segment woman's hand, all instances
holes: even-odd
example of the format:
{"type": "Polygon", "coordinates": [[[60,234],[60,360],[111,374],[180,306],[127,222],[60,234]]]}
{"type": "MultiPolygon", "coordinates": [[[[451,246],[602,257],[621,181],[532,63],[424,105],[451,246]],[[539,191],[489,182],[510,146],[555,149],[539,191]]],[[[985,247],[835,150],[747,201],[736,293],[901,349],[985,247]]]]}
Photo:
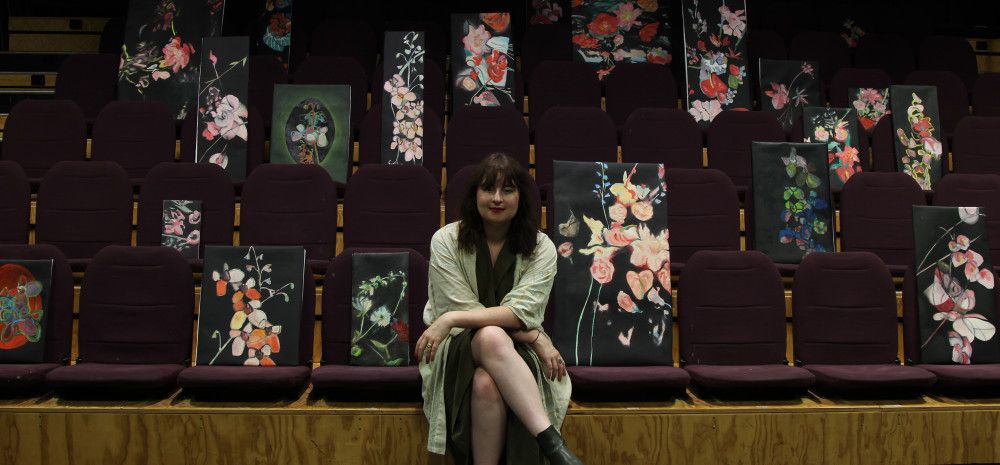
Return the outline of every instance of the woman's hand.
{"type": "Polygon", "coordinates": [[[438,348],[440,344],[449,334],[452,327],[450,313],[445,313],[440,316],[425,330],[416,343],[415,352],[418,361],[422,361],[426,358],[427,363],[433,362],[438,348]]]}
{"type": "Polygon", "coordinates": [[[546,334],[541,333],[531,346],[540,359],[545,365],[546,377],[553,380],[561,380],[566,374],[566,369],[564,361],[560,354],[546,334]]]}

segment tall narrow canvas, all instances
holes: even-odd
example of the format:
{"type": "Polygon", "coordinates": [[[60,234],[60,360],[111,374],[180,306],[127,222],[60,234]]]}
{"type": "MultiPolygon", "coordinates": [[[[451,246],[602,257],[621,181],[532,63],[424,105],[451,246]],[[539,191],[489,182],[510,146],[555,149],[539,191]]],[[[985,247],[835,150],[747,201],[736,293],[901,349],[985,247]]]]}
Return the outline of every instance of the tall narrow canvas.
{"type": "Polygon", "coordinates": [[[161,245],[177,250],[186,258],[198,258],[200,254],[200,233],[203,219],[202,214],[202,202],[198,200],[163,200],[162,216],[163,228],[161,234],[161,245]]]}
{"type": "Polygon", "coordinates": [[[259,18],[259,25],[253,53],[261,55],[273,55],[278,57],[287,68],[290,58],[291,51],[293,0],[263,0],[259,18]]]}
{"type": "Polygon", "coordinates": [[[810,105],[822,105],[821,90],[819,80],[818,62],[813,62],[797,60],[782,60],[760,59],[759,68],[760,101],[762,111],[773,113],[787,133],[793,125],[801,116],[803,107],[810,105]]]}
{"type": "Polygon", "coordinates": [[[423,145],[424,73],[425,38],[423,32],[413,31],[386,31],[385,36],[383,62],[383,75],[387,79],[382,86],[383,95],[382,102],[381,150],[382,162],[386,164],[404,164],[421,165],[423,145]]]}
{"type": "Polygon", "coordinates": [[[249,45],[247,37],[210,37],[203,39],[197,104],[196,163],[213,163],[225,169],[233,180],[245,180],[247,167],[248,115],[249,72],[248,67],[249,45]]]}
{"type": "Polygon", "coordinates": [[[327,170],[334,181],[345,183],[350,165],[351,134],[350,123],[350,85],[299,85],[277,84],[274,90],[274,103],[270,144],[270,163],[317,164],[327,170]]]}
{"type": "Polygon", "coordinates": [[[825,144],[811,143],[752,142],[753,200],[753,215],[752,236],[753,249],[763,252],[777,263],[798,263],[808,253],[834,251],[833,220],[826,148],[825,144]]]}
{"type": "Polygon", "coordinates": [[[466,105],[495,106],[516,104],[514,92],[516,59],[511,34],[511,19],[509,13],[494,12],[474,14],[453,14],[451,18],[452,46],[451,60],[452,76],[452,105],[451,114],[455,114],[458,109],[466,105]]]}
{"type": "Polygon", "coordinates": [[[206,246],[197,332],[197,365],[290,366],[299,365],[299,345],[302,316],[305,253],[303,247],[206,246]]]}
{"type": "Polygon", "coordinates": [[[163,102],[170,107],[177,119],[184,119],[196,104],[199,65],[201,60],[199,48],[203,37],[214,37],[221,33],[225,1],[221,0],[130,0],[118,78],[118,100],[154,100],[163,102]]]}
{"type": "Polygon", "coordinates": [[[45,345],[49,295],[51,291],[52,260],[0,260],[0,363],[43,363],[45,345]]]}
{"type": "Polygon", "coordinates": [[[592,66],[600,79],[604,79],[618,63],[650,63],[666,65],[672,61],[671,46],[669,36],[668,7],[666,2],[640,0],[631,1],[583,0],[572,5],[573,60],[587,63],[592,66]]]}
{"type": "Polygon", "coordinates": [[[857,126],[857,120],[853,110],[849,108],[833,108],[808,106],[803,109],[803,124],[804,142],[824,143],[827,148],[827,160],[829,167],[830,188],[834,191],[840,191],[843,186],[852,175],[862,172],[864,168],[864,162],[867,158],[862,159],[858,147],[860,137],[857,126]]]}
{"type": "Polygon", "coordinates": [[[942,138],[936,86],[911,86],[893,85],[891,89],[892,122],[895,135],[895,147],[897,171],[904,172],[910,176],[925,190],[933,190],[944,171],[942,138]]]}
{"type": "Polygon", "coordinates": [[[665,172],[663,164],[643,164],[572,162],[554,161],[554,230],[552,236],[559,253],[553,296],[555,305],[555,343],[567,363],[574,365],[668,365],[672,363],[671,312],[672,308],[665,172]]]}
{"type": "Polygon", "coordinates": [[[994,290],[995,278],[991,261],[987,218],[983,209],[976,207],[913,206],[913,219],[915,247],[915,274],[917,295],[921,361],[930,364],[959,364],[1000,363],[1000,339],[995,338],[997,319],[994,290]]]}
{"type": "Polygon", "coordinates": [[[870,134],[882,118],[891,114],[890,97],[890,88],[850,88],[848,91],[852,107],[855,109],[858,121],[864,131],[870,134]]]}
{"type": "Polygon", "coordinates": [[[404,366],[409,364],[409,319],[408,286],[409,253],[405,252],[393,253],[356,253],[352,255],[352,282],[351,353],[350,364],[355,365],[382,366],[404,366]]]}
{"type": "Polygon", "coordinates": [[[744,0],[683,0],[682,8],[688,111],[704,128],[722,111],[729,109],[751,109],[752,100],[750,91],[745,85],[747,77],[747,47],[746,43],[747,23],[746,4],[744,0]]]}

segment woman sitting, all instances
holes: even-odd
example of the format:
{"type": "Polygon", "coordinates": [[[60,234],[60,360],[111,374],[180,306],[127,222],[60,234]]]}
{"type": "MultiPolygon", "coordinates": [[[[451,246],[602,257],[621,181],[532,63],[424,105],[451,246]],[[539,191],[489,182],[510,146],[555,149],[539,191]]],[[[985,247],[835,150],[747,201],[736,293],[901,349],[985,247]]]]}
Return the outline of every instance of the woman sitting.
{"type": "Polygon", "coordinates": [[[554,465],[583,463],[567,449],[558,430],[566,414],[571,388],[563,360],[541,325],[556,271],[556,251],[550,239],[538,230],[538,221],[529,205],[528,187],[532,181],[524,167],[504,153],[494,153],[483,160],[474,171],[461,206],[461,219],[436,231],[431,242],[428,300],[423,316],[428,327],[415,346],[423,382],[424,411],[429,423],[428,451],[442,455],[449,449],[456,465],[475,464],[497,464],[504,453],[508,464],[544,464],[546,459],[554,465]]]}

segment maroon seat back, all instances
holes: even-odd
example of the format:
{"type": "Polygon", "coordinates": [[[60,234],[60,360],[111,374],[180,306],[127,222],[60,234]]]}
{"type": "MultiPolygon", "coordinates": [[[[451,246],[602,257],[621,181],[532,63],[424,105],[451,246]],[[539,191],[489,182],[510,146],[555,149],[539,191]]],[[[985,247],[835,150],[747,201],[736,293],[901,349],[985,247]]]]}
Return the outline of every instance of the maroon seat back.
{"type": "MultiPolygon", "coordinates": [[[[263,157],[265,134],[265,127],[261,113],[252,105],[248,110],[247,125],[248,129],[246,174],[249,175],[252,170],[264,162],[263,157]]],[[[188,114],[182,124],[180,144],[180,162],[196,162],[196,145],[197,131],[201,130],[197,126],[197,114],[193,112],[188,114]]]]}
{"type": "Polygon", "coordinates": [[[667,198],[670,235],[671,263],[684,263],[698,250],[735,251],[740,250],[739,201],[735,187],[728,177],[720,171],[712,169],[673,169],[667,168],[666,173],[668,192],[667,198]]]}
{"type": "Polygon", "coordinates": [[[978,75],[978,62],[974,51],[971,45],[965,38],[957,36],[947,36],[933,35],[925,37],[919,47],[917,55],[918,68],[922,70],[938,70],[955,72],[968,90],[972,88],[978,75]]]}
{"type": "Polygon", "coordinates": [[[67,56],[60,65],[57,76],[54,98],[58,100],[70,100],[75,102],[81,109],[87,121],[93,121],[106,104],[115,100],[117,91],[117,85],[120,54],[102,53],[100,54],[76,54],[67,56]]]}
{"type": "Polygon", "coordinates": [[[738,188],[750,186],[751,174],[751,141],[783,142],[786,138],[784,131],[774,114],[760,111],[737,111],[727,110],[720,113],[711,123],[708,130],[708,167],[718,169],[726,173],[738,188]]]}
{"type": "Polygon", "coordinates": [[[424,256],[412,249],[400,248],[345,248],[343,252],[331,261],[324,282],[322,303],[323,307],[322,326],[322,362],[328,364],[348,364],[350,359],[352,307],[352,258],[354,253],[384,253],[409,252],[408,288],[408,313],[409,323],[408,340],[410,357],[410,364],[414,365],[418,362],[413,354],[416,342],[426,328],[423,322],[423,310],[427,300],[428,263],[424,256]]]}
{"type": "Polygon", "coordinates": [[[176,130],[174,115],[164,103],[156,101],[114,101],[105,105],[98,116],[93,128],[91,155],[91,160],[116,162],[124,168],[132,182],[143,179],[151,168],[158,163],[174,161],[176,130]]]}
{"type": "Polygon", "coordinates": [[[608,114],[598,108],[586,107],[553,107],[547,111],[536,126],[535,149],[535,178],[543,191],[553,182],[553,160],[565,161],[617,162],[617,134],[614,123],[608,114]]]}
{"type": "MultiPolygon", "coordinates": [[[[426,107],[422,120],[422,164],[440,184],[442,172],[443,146],[444,142],[443,130],[440,120],[432,110],[426,107]]],[[[377,164],[382,164],[381,154],[382,144],[381,134],[382,128],[382,106],[373,104],[364,118],[360,129],[358,165],[377,164]]]]}
{"type": "Polygon", "coordinates": [[[272,118],[274,85],[288,83],[288,73],[280,58],[274,55],[253,55],[249,57],[248,104],[258,109],[265,127],[269,127],[272,118]]]}
{"type": "Polygon", "coordinates": [[[85,159],[86,141],[86,123],[80,107],[70,100],[22,100],[11,109],[4,126],[2,159],[18,162],[30,179],[41,178],[50,167],[60,161],[85,159]]]}
{"type": "Polygon", "coordinates": [[[956,126],[960,120],[969,115],[969,100],[967,88],[956,73],[949,71],[916,70],[908,75],[905,82],[909,85],[924,85],[937,87],[937,91],[940,119],[940,127],[944,134],[949,135],[953,134],[956,126]]]}
{"type": "Polygon", "coordinates": [[[111,162],[66,161],[55,164],[46,174],[39,187],[36,218],[36,243],[56,245],[69,259],[89,258],[107,245],[129,245],[131,240],[132,188],[126,173],[118,164],[111,162]]]}
{"type": "Polygon", "coordinates": [[[984,73],[978,77],[972,91],[972,96],[973,114],[977,116],[1000,116],[1000,73],[984,73]]]}
{"type": "Polygon", "coordinates": [[[835,73],[831,81],[829,92],[829,102],[832,107],[850,107],[854,96],[849,96],[849,89],[854,88],[872,88],[883,89],[887,88],[891,85],[892,81],[889,75],[884,70],[876,68],[842,68],[835,73]]]}
{"type": "Polygon", "coordinates": [[[815,61],[819,62],[819,74],[825,88],[830,85],[833,77],[840,68],[849,68],[852,64],[850,50],[844,39],[834,32],[810,31],[800,31],[791,41],[788,53],[789,59],[815,61]]]}
{"type": "Polygon", "coordinates": [[[916,61],[914,51],[905,38],[897,34],[889,33],[873,33],[867,32],[860,40],[858,45],[854,50],[854,65],[860,68],[875,68],[883,70],[890,76],[893,83],[902,83],[908,74],[916,68],[916,61]]]}
{"type": "Polygon", "coordinates": [[[912,205],[926,205],[924,193],[912,178],[902,173],[867,172],[853,175],[843,187],[840,206],[841,251],[867,251],[876,254],[888,265],[904,266],[913,263],[913,248],[912,205]]]}
{"type": "Polygon", "coordinates": [[[527,169],[529,165],[529,133],[522,116],[517,110],[507,106],[495,107],[465,106],[458,109],[449,121],[447,137],[447,168],[449,172],[456,172],[465,166],[478,164],[481,159],[494,152],[503,152],[520,162],[527,169]]]}
{"type": "Polygon", "coordinates": [[[542,118],[549,109],[556,106],[571,107],[584,107],[601,108],[601,85],[593,68],[583,62],[545,60],[538,64],[528,77],[530,90],[529,107],[529,118],[530,128],[534,132],[542,118]]]}
{"type": "Polygon", "coordinates": [[[293,79],[295,84],[329,85],[350,85],[350,126],[353,134],[357,135],[357,130],[367,109],[368,74],[364,67],[354,57],[345,56],[310,55],[296,69],[293,79]]]}
{"type": "MultiPolygon", "coordinates": [[[[537,66],[542,62],[547,60],[558,61],[573,61],[572,38],[572,32],[569,23],[554,23],[556,24],[532,25],[526,28],[519,46],[521,51],[521,69],[523,73],[529,80],[537,66]]],[[[530,92],[530,81],[527,87],[530,92]]]]}
{"type": "MultiPolygon", "coordinates": [[[[454,174],[449,175],[447,184],[444,195],[445,201],[445,223],[450,223],[459,220],[461,215],[461,204],[467,194],[471,177],[476,167],[474,166],[466,166],[454,174]]],[[[530,178],[531,182],[527,189],[530,198],[529,200],[533,215],[541,225],[541,199],[539,187],[534,178],[530,178]]]]}
{"type": "Polygon", "coordinates": [[[309,55],[350,57],[355,59],[365,72],[366,76],[370,76],[374,68],[376,56],[376,47],[379,42],[371,26],[363,20],[337,19],[326,19],[319,23],[312,32],[309,44],[309,55]]]}
{"type": "MultiPolygon", "coordinates": [[[[431,60],[425,60],[424,65],[423,92],[423,101],[426,114],[436,116],[439,125],[443,125],[445,112],[445,79],[440,66],[431,60]]],[[[381,107],[382,98],[385,93],[384,84],[388,80],[380,68],[372,79],[371,86],[371,108],[381,107]]]]}
{"type": "Polygon", "coordinates": [[[345,195],[343,212],[344,224],[344,247],[400,247],[413,249],[428,257],[431,237],[440,226],[440,185],[423,167],[413,166],[367,165],[362,167],[350,178],[345,195]]]}
{"type": "Polygon", "coordinates": [[[0,258],[10,260],[53,260],[51,284],[48,294],[48,306],[44,309],[47,313],[45,328],[45,347],[43,360],[48,363],[65,363],[69,361],[71,351],[74,287],[72,272],[70,265],[65,256],[54,246],[46,244],[37,245],[0,245],[0,258]]]}
{"type": "Polygon", "coordinates": [[[615,66],[614,71],[605,79],[606,105],[606,111],[611,116],[617,127],[621,128],[634,110],[644,107],[671,109],[677,109],[677,85],[669,67],[650,63],[622,63],[615,66]]]}
{"type": "Polygon", "coordinates": [[[993,146],[996,134],[1000,133],[1000,117],[968,116],[959,121],[955,128],[952,149],[953,165],[955,173],[982,174],[1000,174],[1000,155],[993,146]]]}
{"type": "Polygon", "coordinates": [[[257,168],[248,178],[242,191],[240,221],[240,245],[297,245],[305,247],[308,260],[326,260],[335,254],[337,221],[337,195],[336,186],[325,170],[317,165],[265,164],[257,168]]]}
{"type": "Polygon", "coordinates": [[[0,165],[0,214],[4,219],[4,227],[0,229],[0,244],[27,244],[28,240],[31,190],[27,176],[22,168],[15,161],[1,160],[0,165]]]}
{"type": "Polygon", "coordinates": [[[950,174],[942,178],[936,187],[932,202],[933,205],[959,207],[981,207],[986,215],[989,234],[991,238],[991,255],[993,263],[1000,263],[1000,238],[1000,214],[1000,175],[982,173],[984,174],[950,174]]]}
{"type": "Polygon", "coordinates": [[[674,108],[636,108],[625,122],[622,132],[622,162],[663,163],[668,170],[672,168],[701,168],[703,164],[703,146],[701,129],[688,112],[674,108]]]}
{"type": "Polygon", "coordinates": [[[78,337],[79,341],[79,362],[142,364],[187,364],[191,357],[192,326],[194,309],[194,290],[190,269],[186,261],[177,251],[163,247],[135,247],[111,246],[96,254],[83,279],[80,300],[78,337]]]}
{"type": "Polygon", "coordinates": [[[767,256],[757,251],[699,251],[688,259],[681,277],[678,290],[680,357],[685,364],[739,365],[784,364],[786,349],[786,332],[783,287],[778,270],[767,256]]]}
{"type": "Polygon", "coordinates": [[[812,364],[896,364],[898,346],[895,290],[889,270],[876,255],[866,252],[847,252],[843,253],[811,253],[802,260],[795,274],[793,286],[793,340],[796,363],[812,364]]]}
{"type": "Polygon", "coordinates": [[[140,192],[138,205],[137,228],[137,245],[160,245],[163,227],[162,204],[163,200],[200,200],[202,204],[202,219],[200,223],[201,245],[233,245],[234,189],[229,177],[221,167],[207,163],[161,163],[150,170],[140,192]]]}

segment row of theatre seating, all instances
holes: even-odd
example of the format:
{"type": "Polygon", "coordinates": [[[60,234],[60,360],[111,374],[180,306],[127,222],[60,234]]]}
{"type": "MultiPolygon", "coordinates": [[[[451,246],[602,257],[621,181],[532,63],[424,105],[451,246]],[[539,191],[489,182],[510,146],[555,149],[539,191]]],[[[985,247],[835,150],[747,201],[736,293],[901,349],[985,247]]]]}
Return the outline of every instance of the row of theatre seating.
{"type": "MultiPolygon", "coordinates": [[[[935,388],[950,392],[995,393],[1000,386],[1000,364],[968,365],[921,364],[913,278],[908,276],[904,287],[903,342],[907,364],[901,364],[896,352],[898,347],[896,298],[891,274],[879,258],[871,253],[815,253],[806,257],[796,272],[793,286],[791,332],[786,334],[784,288],[777,267],[764,255],[755,251],[700,251],[691,256],[677,286],[676,339],[679,366],[572,366],[567,369],[574,384],[574,398],[585,400],[623,400],[652,399],[681,394],[689,385],[709,393],[746,395],[801,394],[812,387],[822,395],[909,397],[935,388]],[[792,360],[786,359],[790,335],[792,360]]],[[[322,363],[313,369],[314,280],[305,279],[298,364],[268,368],[240,366],[192,366],[192,327],[196,315],[191,271],[183,257],[169,248],[108,246],[99,252],[83,279],[79,305],[76,360],[70,365],[73,291],[69,263],[58,249],[50,245],[0,246],[0,257],[55,260],[43,364],[0,364],[0,391],[6,394],[34,394],[49,388],[64,397],[164,396],[179,387],[194,397],[237,399],[297,395],[311,379],[313,389],[339,399],[419,400],[419,375],[414,357],[406,367],[353,366],[349,364],[351,297],[349,278],[353,252],[407,250],[403,249],[349,249],[331,261],[324,280],[320,326],[322,363]]],[[[420,253],[410,250],[409,350],[423,330],[422,310],[427,290],[427,262],[420,253]]],[[[547,313],[547,330],[553,332],[551,306],[547,313]]]]}

